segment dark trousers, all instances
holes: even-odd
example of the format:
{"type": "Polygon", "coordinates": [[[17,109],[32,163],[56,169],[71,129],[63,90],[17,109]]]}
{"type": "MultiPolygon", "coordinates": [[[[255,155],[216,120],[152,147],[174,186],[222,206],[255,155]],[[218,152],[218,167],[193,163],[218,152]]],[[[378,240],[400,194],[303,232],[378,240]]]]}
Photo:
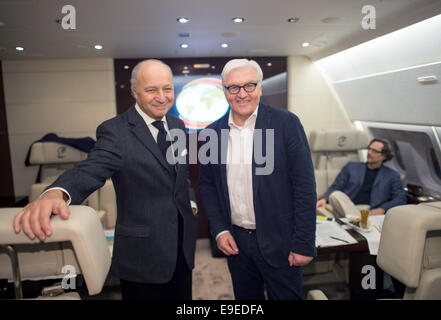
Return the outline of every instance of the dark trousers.
{"type": "Polygon", "coordinates": [[[302,274],[301,267],[290,267],[288,260],[288,252],[286,258],[286,266],[278,268],[273,267],[264,260],[257,243],[256,232],[233,226],[232,231],[233,236],[239,249],[239,255],[228,256],[228,265],[232,277],[234,293],[237,300],[265,300],[264,292],[266,287],[269,300],[297,300],[302,298],[302,274]]]}
{"type": "Polygon", "coordinates": [[[192,300],[192,271],[188,266],[185,260],[182,247],[183,229],[183,223],[181,215],[178,213],[178,248],[177,261],[174,273],[170,281],[164,284],[137,283],[121,279],[120,280],[121,284],[122,300],[192,300]]]}

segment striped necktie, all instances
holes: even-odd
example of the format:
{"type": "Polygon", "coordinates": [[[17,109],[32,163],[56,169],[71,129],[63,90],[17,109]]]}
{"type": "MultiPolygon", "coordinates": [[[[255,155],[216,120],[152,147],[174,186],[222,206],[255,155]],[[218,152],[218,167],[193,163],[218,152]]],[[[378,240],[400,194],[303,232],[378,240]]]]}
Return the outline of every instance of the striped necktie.
{"type": "Polygon", "coordinates": [[[164,125],[162,121],[155,121],[151,124],[154,126],[159,130],[157,138],[157,144],[165,160],[167,161],[166,154],[167,150],[170,145],[170,142],[166,140],[167,134],[166,129],[165,131],[164,125]]]}

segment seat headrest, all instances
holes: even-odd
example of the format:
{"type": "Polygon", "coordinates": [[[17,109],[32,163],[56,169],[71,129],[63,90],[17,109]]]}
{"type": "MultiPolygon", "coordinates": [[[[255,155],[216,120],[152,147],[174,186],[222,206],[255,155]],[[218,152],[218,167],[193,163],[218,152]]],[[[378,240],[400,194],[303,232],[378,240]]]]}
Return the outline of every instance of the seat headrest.
{"type": "Polygon", "coordinates": [[[62,144],[55,142],[37,142],[32,145],[29,160],[30,164],[37,165],[46,164],[69,163],[74,163],[79,162],[87,158],[88,154],[72,147],[68,145],[62,144]]]}
{"type": "Polygon", "coordinates": [[[369,139],[368,134],[362,131],[353,129],[320,129],[311,131],[310,138],[310,143],[311,151],[315,152],[332,151],[358,151],[356,150],[367,148],[369,143],[369,139]]]}
{"type": "MultiPolygon", "coordinates": [[[[110,252],[105,236],[103,228],[98,215],[94,209],[86,206],[70,206],[70,219],[64,220],[57,215],[51,218],[52,235],[43,242],[47,243],[64,242],[68,241],[72,243],[73,249],[88,289],[90,296],[101,292],[109,270],[111,261],[110,252]]],[[[15,216],[22,208],[0,208],[0,245],[34,245],[41,242],[38,238],[31,240],[21,231],[17,235],[13,229],[13,220],[15,216]]]]}
{"type": "Polygon", "coordinates": [[[417,288],[419,284],[422,268],[428,269],[441,267],[441,252],[436,252],[436,256],[433,256],[434,251],[440,251],[430,249],[435,246],[439,247],[441,224],[441,209],[435,206],[419,205],[404,205],[392,208],[386,214],[382,230],[377,259],[377,263],[383,270],[409,287],[417,288]]]}

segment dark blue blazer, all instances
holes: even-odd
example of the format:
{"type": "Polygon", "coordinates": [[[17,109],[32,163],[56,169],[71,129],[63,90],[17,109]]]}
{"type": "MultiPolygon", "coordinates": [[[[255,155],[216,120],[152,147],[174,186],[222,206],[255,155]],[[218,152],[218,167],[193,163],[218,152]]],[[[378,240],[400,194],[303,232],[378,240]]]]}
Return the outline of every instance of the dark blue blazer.
{"type": "MultiPolygon", "coordinates": [[[[183,249],[185,258],[190,268],[194,267],[194,254],[197,231],[197,218],[193,215],[190,203],[188,177],[188,164],[176,164],[176,170],[167,164],[145,122],[133,106],[126,112],[101,124],[97,129],[97,142],[87,159],[62,175],[50,187],[63,187],[71,194],[73,204],[81,204],[88,195],[102,186],[107,178],[111,177],[114,185],[117,201],[117,217],[111,271],[115,276],[129,281],[143,283],[165,283],[171,279],[176,266],[178,238],[178,213],[183,217],[183,249]]],[[[166,118],[169,129],[186,129],[181,120],[167,114],[166,118]]]]}
{"type": "MultiPolygon", "coordinates": [[[[313,167],[308,144],[303,128],[297,116],[289,111],[260,104],[258,111],[255,128],[263,130],[263,156],[266,152],[266,129],[274,129],[274,171],[268,175],[256,175],[256,168],[265,167],[265,164],[257,164],[254,155],[252,164],[253,184],[253,196],[256,224],[256,234],[260,250],[268,263],[276,267],[287,266],[290,251],[307,256],[316,256],[315,239],[316,215],[316,190],[313,167]]],[[[226,115],[208,127],[215,130],[219,139],[218,159],[217,163],[200,164],[200,170],[199,189],[207,216],[209,220],[213,236],[224,230],[231,230],[232,225],[226,173],[226,162],[221,159],[221,149],[227,150],[228,140],[228,122],[229,112],[226,115]],[[226,139],[221,139],[221,130],[227,130],[226,139]]]]}
{"type": "MultiPolygon", "coordinates": [[[[382,165],[376,177],[371,191],[370,202],[369,206],[373,209],[380,207],[386,210],[386,211],[393,207],[406,204],[407,200],[405,193],[402,186],[402,182],[398,172],[386,166],[382,165]]],[[[343,167],[343,168],[327,191],[322,197],[328,200],[330,194],[336,190],[344,192],[352,200],[354,199],[360,190],[363,184],[366,171],[366,163],[356,162],[350,162],[343,167]]]]}

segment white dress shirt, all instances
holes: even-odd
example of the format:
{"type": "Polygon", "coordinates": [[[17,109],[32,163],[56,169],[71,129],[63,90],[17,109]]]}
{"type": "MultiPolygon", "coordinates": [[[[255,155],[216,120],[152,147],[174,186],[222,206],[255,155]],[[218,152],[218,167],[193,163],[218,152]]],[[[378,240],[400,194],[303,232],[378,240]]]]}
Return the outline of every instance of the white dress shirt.
{"type": "MultiPolygon", "coordinates": [[[[253,113],[245,122],[243,126],[239,126],[234,123],[230,110],[228,122],[230,128],[228,145],[226,170],[228,191],[230,203],[231,217],[232,224],[248,229],[256,229],[253,199],[252,168],[253,150],[253,143],[254,131],[258,110],[258,106],[253,113]]],[[[216,236],[216,240],[222,234],[228,231],[222,231],[216,236]]]]}

